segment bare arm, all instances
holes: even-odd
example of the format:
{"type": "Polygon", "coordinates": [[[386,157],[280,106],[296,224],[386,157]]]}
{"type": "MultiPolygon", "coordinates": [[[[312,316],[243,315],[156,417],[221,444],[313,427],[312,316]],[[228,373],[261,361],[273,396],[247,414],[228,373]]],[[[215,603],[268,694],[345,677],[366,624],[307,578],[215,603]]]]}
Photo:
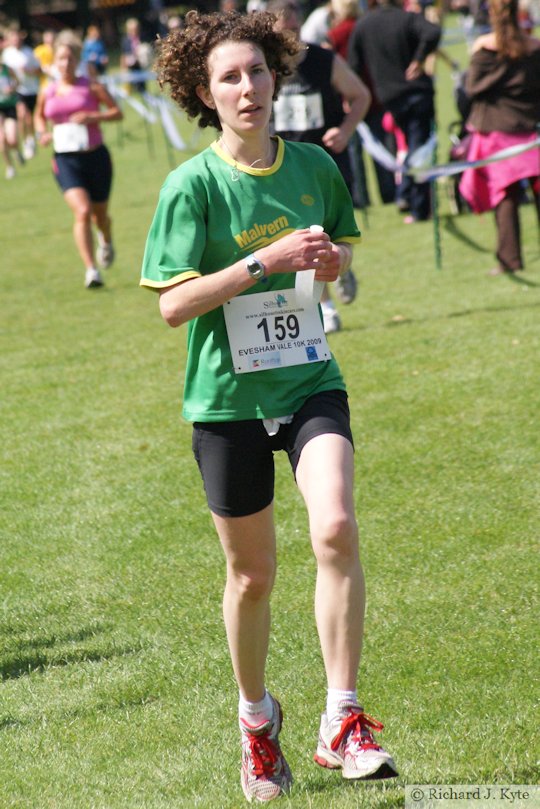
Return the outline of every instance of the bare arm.
{"type": "Polygon", "coordinates": [[[91,84],[91,91],[100,103],[100,106],[106,108],[95,111],[80,111],[72,114],[70,120],[75,123],[86,124],[116,121],[122,120],[123,114],[116,102],[104,86],[98,82],[91,84]]]}
{"type": "MultiPolygon", "coordinates": [[[[175,327],[217,308],[256,283],[247,272],[244,258],[230,266],[212,274],[191,279],[161,291],[159,303],[161,315],[170,326],[175,327]]],[[[265,266],[267,275],[288,272],[297,272],[317,267],[316,276],[318,280],[330,282],[336,279],[339,273],[344,271],[344,264],[350,245],[332,243],[326,233],[314,234],[308,229],[303,229],[294,232],[256,251],[256,256],[265,266]]]]}
{"type": "Polygon", "coordinates": [[[34,125],[37,138],[40,144],[46,146],[51,142],[52,138],[51,134],[47,129],[47,122],[44,113],[45,96],[42,90],[38,95],[34,115],[34,125]]]}
{"type": "Polygon", "coordinates": [[[337,153],[344,151],[359,122],[365,117],[371,102],[371,95],[367,87],[342,58],[336,54],[333,61],[331,81],[334,88],[342,97],[346,105],[347,112],[340,126],[331,128],[323,135],[323,142],[326,147],[337,153]]]}

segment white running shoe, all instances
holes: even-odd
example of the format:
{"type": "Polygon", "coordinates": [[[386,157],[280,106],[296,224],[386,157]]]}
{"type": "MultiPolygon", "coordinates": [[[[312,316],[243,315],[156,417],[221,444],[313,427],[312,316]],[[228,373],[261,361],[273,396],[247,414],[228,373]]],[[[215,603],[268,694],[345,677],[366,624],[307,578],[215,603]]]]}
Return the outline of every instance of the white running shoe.
{"type": "Polygon", "coordinates": [[[289,792],[293,779],[288,765],[281,750],[278,737],[281,729],[283,717],[279,702],[271,697],[273,705],[273,715],[271,719],[257,726],[250,726],[241,718],[240,723],[242,742],[242,755],[241,782],[244,795],[249,802],[256,800],[260,802],[267,802],[289,792]]]}
{"type": "Polygon", "coordinates": [[[104,282],[102,277],[98,270],[92,267],[87,268],[85,278],[85,288],[94,288],[103,286],[104,282]]]}
{"type": "Polygon", "coordinates": [[[325,334],[336,332],[341,330],[341,320],[338,313],[335,309],[327,309],[323,308],[323,325],[325,334]]]}
{"type": "Polygon", "coordinates": [[[30,160],[35,156],[36,152],[36,147],[34,138],[29,137],[24,142],[22,150],[23,156],[25,160],[30,160]]]}
{"type": "Polygon", "coordinates": [[[355,275],[351,269],[350,269],[337,278],[334,284],[334,289],[336,296],[341,303],[345,304],[349,304],[353,302],[357,295],[358,283],[355,275]]]}
{"type": "Polygon", "coordinates": [[[398,773],[391,755],[375,742],[371,730],[379,731],[383,729],[382,724],[366,714],[360,706],[345,703],[340,706],[340,714],[329,722],[326,713],[322,714],[318,746],[313,760],[321,766],[332,769],[341,769],[344,778],[369,780],[396,777],[398,773]]]}
{"type": "Polygon", "coordinates": [[[112,243],[104,243],[98,245],[96,251],[96,260],[100,267],[105,269],[109,268],[112,264],[114,260],[115,256],[115,252],[114,247],[112,243]]]}
{"type": "Polygon", "coordinates": [[[15,168],[11,165],[6,166],[5,177],[8,181],[14,178],[16,174],[15,168]]]}

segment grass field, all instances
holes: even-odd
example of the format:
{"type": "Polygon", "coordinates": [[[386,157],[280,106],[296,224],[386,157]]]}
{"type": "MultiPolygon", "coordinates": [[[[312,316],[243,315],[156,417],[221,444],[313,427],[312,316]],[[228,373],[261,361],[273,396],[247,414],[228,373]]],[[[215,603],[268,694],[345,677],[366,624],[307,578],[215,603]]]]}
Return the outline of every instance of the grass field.
{"type": "MultiPolygon", "coordinates": [[[[116,168],[113,208],[118,259],[103,290],[86,291],[71,235],[71,218],[50,176],[47,154],[41,154],[11,183],[0,182],[3,231],[2,247],[0,535],[0,809],[236,809],[245,805],[240,787],[235,688],[220,615],[224,568],[190,449],[191,428],[179,418],[186,332],[167,329],[158,316],[157,298],[137,285],[145,236],[169,162],[160,132],[154,131],[152,156],[141,120],[130,114],[121,129],[107,128],[116,168]]],[[[401,775],[395,783],[350,784],[311,763],[326,688],[312,614],[314,571],[304,511],[284,458],[277,458],[279,572],[273,600],[274,623],[267,681],[286,711],[283,745],[296,779],[293,794],[278,805],[295,809],[379,809],[402,806],[405,783],[536,783],[538,779],[538,530],[540,511],[539,369],[540,255],[532,206],[521,208],[527,270],[517,278],[485,276],[493,261],[494,230],[491,217],[449,216],[444,187],[439,188],[443,268],[435,269],[432,223],[404,227],[393,207],[374,206],[358,216],[365,238],[354,259],[361,290],[355,304],[341,309],[345,329],[330,339],[348,383],[357,448],[356,496],[368,590],[366,638],[359,690],[367,710],[386,724],[382,740],[395,756],[401,775]]],[[[449,76],[441,69],[439,88],[442,130],[452,116],[449,76]]]]}

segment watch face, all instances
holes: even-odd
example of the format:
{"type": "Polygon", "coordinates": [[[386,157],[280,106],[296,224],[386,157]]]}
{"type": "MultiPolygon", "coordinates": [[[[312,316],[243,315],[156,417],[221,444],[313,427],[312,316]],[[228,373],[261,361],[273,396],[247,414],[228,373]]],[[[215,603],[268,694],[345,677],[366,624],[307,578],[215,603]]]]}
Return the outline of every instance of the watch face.
{"type": "Polygon", "coordinates": [[[257,259],[253,256],[250,256],[247,260],[247,270],[251,277],[257,280],[264,276],[265,269],[263,264],[257,259]]]}

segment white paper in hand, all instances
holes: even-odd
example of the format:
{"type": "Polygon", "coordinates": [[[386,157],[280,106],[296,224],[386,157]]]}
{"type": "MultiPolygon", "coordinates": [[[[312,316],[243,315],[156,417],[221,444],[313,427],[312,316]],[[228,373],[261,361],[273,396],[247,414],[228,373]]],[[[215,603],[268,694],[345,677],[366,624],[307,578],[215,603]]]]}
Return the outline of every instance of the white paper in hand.
{"type": "MultiPolygon", "coordinates": [[[[324,286],[324,282],[315,280],[315,268],[309,270],[301,271],[296,273],[295,291],[296,290],[297,303],[302,306],[307,306],[313,304],[318,304],[320,300],[324,286]]],[[[316,233],[320,233],[324,232],[324,228],[319,225],[311,225],[310,231],[316,233]]]]}

